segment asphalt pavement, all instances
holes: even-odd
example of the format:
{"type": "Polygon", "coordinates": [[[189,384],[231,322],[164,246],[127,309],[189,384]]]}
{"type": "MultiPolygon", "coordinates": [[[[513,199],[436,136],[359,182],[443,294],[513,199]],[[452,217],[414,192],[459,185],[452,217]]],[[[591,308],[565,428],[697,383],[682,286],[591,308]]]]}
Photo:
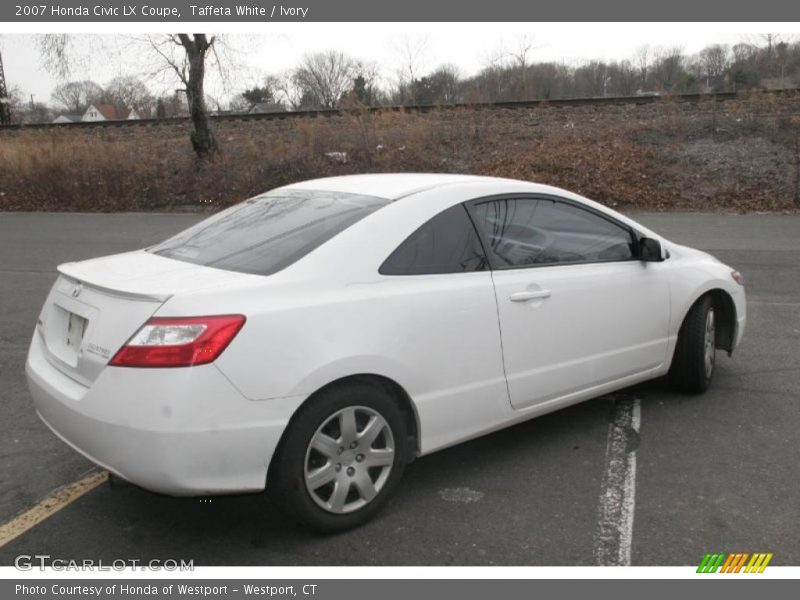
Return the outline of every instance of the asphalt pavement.
{"type": "MultiPolygon", "coordinates": [[[[595,563],[599,497],[604,480],[609,423],[614,411],[613,398],[599,398],[417,460],[408,468],[400,492],[376,520],[355,531],[327,537],[312,534],[288,521],[259,494],[206,500],[166,498],[131,486],[100,485],[0,549],[0,565],[10,565],[19,554],[46,554],[65,559],[186,559],[198,565],[589,565],[595,563]]],[[[706,250],[744,273],[748,294],[748,325],[743,343],[731,359],[719,352],[713,389],[701,396],[682,396],[659,380],[622,392],[641,401],[641,422],[637,438],[631,561],[634,565],[696,565],[707,551],[773,552],[773,565],[800,565],[800,222],[800,216],[764,215],[640,214],[632,216],[670,239],[706,250]]],[[[80,479],[94,467],[51,434],[35,415],[24,383],[24,358],[36,318],[60,263],[139,248],[164,238],[200,219],[197,215],[129,214],[0,214],[0,491],[0,524],[9,521],[60,487],[80,479]]]]}

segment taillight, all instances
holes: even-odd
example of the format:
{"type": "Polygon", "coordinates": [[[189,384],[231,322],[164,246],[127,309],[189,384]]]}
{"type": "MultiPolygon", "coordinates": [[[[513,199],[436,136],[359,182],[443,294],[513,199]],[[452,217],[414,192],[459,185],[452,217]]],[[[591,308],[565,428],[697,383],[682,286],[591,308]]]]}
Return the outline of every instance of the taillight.
{"type": "Polygon", "coordinates": [[[148,320],[116,354],[109,364],[113,366],[136,367],[183,367],[211,363],[223,352],[239,331],[245,322],[245,317],[241,315],[222,315],[219,316],[170,318],[166,317],[154,317],[148,320]]]}
{"type": "Polygon", "coordinates": [[[742,275],[737,271],[732,271],[731,274],[732,279],[738,283],[739,285],[744,286],[744,279],[742,275]]]}

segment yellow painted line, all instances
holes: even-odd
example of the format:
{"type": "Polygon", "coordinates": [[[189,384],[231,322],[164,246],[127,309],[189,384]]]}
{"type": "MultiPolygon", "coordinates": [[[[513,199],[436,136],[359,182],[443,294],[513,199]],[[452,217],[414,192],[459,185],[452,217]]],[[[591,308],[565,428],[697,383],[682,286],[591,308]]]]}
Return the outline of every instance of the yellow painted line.
{"type": "Polygon", "coordinates": [[[107,471],[94,472],[75,482],[59,488],[30,509],[13,518],[9,521],[0,525],[0,547],[2,547],[37,525],[93,489],[107,481],[109,475],[107,471]]]}
{"type": "Polygon", "coordinates": [[[759,557],[759,553],[753,553],[750,561],[747,565],[744,570],[744,573],[749,573],[758,559],[759,557]]]}
{"type": "Polygon", "coordinates": [[[756,560],[751,560],[751,563],[745,571],[747,573],[757,573],[758,569],[761,565],[766,555],[763,553],[757,553],[752,556],[756,560]]]}
{"type": "Polygon", "coordinates": [[[764,561],[760,568],[759,567],[758,573],[763,573],[773,556],[773,553],[768,553],[766,556],[764,561]]]}

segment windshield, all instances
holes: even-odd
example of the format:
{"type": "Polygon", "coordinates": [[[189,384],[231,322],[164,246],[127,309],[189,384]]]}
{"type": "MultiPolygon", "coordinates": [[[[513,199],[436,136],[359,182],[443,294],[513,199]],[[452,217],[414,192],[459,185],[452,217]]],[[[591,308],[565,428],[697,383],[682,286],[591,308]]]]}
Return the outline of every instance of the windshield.
{"type": "Polygon", "coordinates": [[[236,205],[217,214],[147,250],[161,256],[205,266],[246,273],[270,275],[290,265],[353,224],[390,202],[386,199],[347,193],[307,190],[275,190],[236,205]]]}

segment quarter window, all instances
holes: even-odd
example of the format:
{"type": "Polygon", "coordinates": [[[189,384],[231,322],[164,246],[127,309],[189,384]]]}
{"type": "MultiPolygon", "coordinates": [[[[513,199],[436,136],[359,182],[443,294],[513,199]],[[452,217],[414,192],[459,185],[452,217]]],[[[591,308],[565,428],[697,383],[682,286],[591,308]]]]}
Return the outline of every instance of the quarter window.
{"type": "Polygon", "coordinates": [[[504,199],[479,203],[473,207],[477,226],[483,230],[490,254],[499,268],[511,268],[537,265],[628,260],[634,257],[633,237],[626,228],[591,212],[564,202],[545,199],[504,199]]]}
{"type": "Polygon", "coordinates": [[[384,275],[400,275],[441,274],[480,271],[487,268],[487,261],[478,236],[464,205],[456,205],[432,218],[413,233],[388,257],[378,271],[384,275]]]}

